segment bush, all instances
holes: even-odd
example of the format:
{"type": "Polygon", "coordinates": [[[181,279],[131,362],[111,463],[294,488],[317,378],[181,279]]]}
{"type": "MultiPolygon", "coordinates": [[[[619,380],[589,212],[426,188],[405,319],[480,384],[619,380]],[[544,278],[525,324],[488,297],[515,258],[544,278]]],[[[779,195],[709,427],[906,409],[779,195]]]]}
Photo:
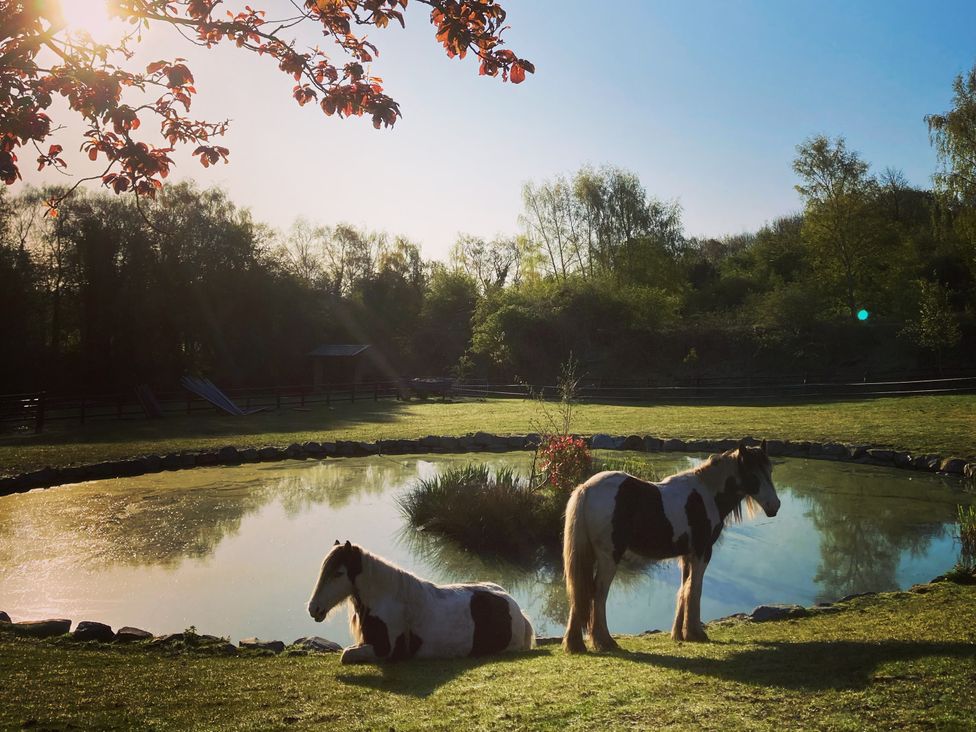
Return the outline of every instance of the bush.
{"type": "Polygon", "coordinates": [[[452,468],[436,477],[419,481],[412,491],[398,499],[399,508],[413,529],[438,533],[454,540],[469,550],[494,553],[511,558],[523,559],[534,557],[540,549],[558,547],[561,539],[562,512],[565,505],[566,496],[547,491],[533,490],[528,480],[509,469],[500,469],[493,473],[487,465],[469,465],[452,468]]]}
{"type": "Polygon", "coordinates": [[[544,483],[552,487],[556,492],[568,497],[569,493],[591,473],[592,465],[591,455],[583,439],[567,435],[549,436],[538,448],[538,454],[540,469],[544,477],[544,483]]]}

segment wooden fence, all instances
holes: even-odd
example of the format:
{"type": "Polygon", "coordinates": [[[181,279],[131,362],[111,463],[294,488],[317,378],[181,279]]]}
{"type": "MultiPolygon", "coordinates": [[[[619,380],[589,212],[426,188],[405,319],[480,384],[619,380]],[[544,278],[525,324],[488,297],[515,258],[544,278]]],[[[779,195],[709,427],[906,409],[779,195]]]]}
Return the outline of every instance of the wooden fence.
{"type": "MultiPolygon", "coordinates": [[[[668,383],[644,380],[583,379],[579,384],[576,397],[582,402],[687,403],[733,403],[851,399],[930,394],[976,394],[976,372],[937,378],[920,378],[916,375],[855,380],[832,379],[824,376],[782,377],[700,378],[668,383]]],[[[53,423],[83,424],[96,420],[144,418],[145,413],[133,389],[125,393],[82,395],[68,395],[46,392],[0,395],[0,431],[29,430],[40,432],[53,423]]],[[[332,384],[317,390],[307,385],[228,389],[223,392],[245,411],[255,408],[303,410],[315,405],[399,398],[406,392],[410,382],[378,381],[358,384],[332,384]]],[[[558,397],[558,388],[551,384],[536,385],[469,381],[454,384],[452,393],[456,396],[474,398],[524,398],[537,394],[549,399],[558,397]]],[[[155,396],[163,416],[218,411],[212,404],[187,391],[157,392],[155,396]]]]}

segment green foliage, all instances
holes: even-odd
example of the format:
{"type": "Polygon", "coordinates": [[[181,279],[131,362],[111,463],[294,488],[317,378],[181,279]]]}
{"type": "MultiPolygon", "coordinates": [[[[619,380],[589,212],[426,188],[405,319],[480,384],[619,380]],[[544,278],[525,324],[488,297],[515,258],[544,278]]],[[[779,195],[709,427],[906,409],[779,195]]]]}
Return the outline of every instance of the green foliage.
{"type": "Polygon", "coordinates": [[[953,108],[946,113],[929,115],[924,119],[928,125],[931,138],[939,157],[940,169],[935,176],[936,188],[953,203],[971,208],[976,207],[976,65],[965,74],[958,75],[953,82],[953,108]]]}
{"type": "Polygon", "coordinates": [[[958,506],[957,527],[957,539],[960,545],[960,558],[958,566],[971,574],[976,573],[976,506],[958,506]]]}
{"type": "Polygon", "coordinates": [[[940,372],[942,367],[942,355],[945,350],[952,349],[960,342],[961,333],[957,319],[949,304],[947,291],[940,283],[923,280],[917,282],[920,293],[918,315],[908,323],[903,332],[910,337],[920,346],[936,353],[940,372]]]}
{"type": "Polygon", "coordinates": [[[507,468],[494,471],[484,464],[455,467],[433,478],[421,480],[413,489],[398,499],[400,510],[411,527],[417,530],[436,533],[456,541],[469,550],[498,554],[513,559],[527,559],[535,556],[540,547],[556,547],[560,540],[561,513],[565,503],[565,496],[533,489],[528,479],[507,468]]]}

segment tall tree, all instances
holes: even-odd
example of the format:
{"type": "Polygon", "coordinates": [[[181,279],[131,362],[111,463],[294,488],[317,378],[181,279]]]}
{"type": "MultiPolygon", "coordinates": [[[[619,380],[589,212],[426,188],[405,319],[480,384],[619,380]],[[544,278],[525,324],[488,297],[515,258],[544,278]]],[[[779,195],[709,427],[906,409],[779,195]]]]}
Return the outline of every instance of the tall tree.
{"type": "Polygon", "coordinates": [[[872,225],[871,216],[875,184],[868,174],[869,165],[855,152],[848,150],[843,136],[832,140],[824,136],[816,136],[798,146],[793,168],[802,181],[794,187],[805,198],[804,234],[817,262],[816,272],[826,286],[837,292],[852,319],[856,316],[865,287],[865,280],[877,251],[876,231],[872,225]]]}
{"type": "Polygon", "coordinates": [[[939,157],[940,168],[934,178],[938,190],[954,202],[976,210],[976,65],[967,74],[957,76],[953,83],[953,108],[942,114],[932,114],[925,117],[931,138],[939,157]]]}

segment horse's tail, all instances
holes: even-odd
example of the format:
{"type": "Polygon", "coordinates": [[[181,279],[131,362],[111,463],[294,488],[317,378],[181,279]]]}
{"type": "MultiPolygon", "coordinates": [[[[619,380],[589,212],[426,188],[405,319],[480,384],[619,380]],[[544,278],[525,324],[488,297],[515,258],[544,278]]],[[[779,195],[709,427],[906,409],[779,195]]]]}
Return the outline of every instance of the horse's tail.
{"type": "Polygon", "coordinates": [[[523,612],[524,626],[524,648],[527,650],[534,648],[536,639],[534,629],[528,617],[523,612]]]}
{"type": "Polygon", "coordinates": [[[567,596],[569,603],[569,618],[563,644],[566,651],[572,653],[584,653],[586,649],[583,639],[584,626],[589,631],[592,622],[595,587],[594,567],[595,563],[595,552],[586,528],[585,511],[587,492],[587,486],[579,486],[573,491],[567,504],[565,519],[563,557],[567,596]]]}

